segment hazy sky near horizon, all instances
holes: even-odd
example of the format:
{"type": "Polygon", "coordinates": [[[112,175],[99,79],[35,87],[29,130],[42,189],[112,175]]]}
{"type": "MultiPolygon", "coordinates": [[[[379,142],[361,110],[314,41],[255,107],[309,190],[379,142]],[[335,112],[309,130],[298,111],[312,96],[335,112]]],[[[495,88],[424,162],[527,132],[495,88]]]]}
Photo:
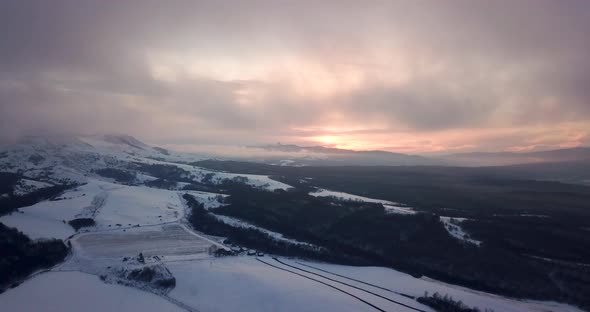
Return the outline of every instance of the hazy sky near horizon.
{"type": "Polygon", "coordinates": [[[28,133],[125,133],[161,145],[190,149],[190,145],[245,145],[273,143],[317,144],[357,149],[377,149],[413,153],[546,149],[590,145],[590,1],[509,0],[395,1],[191,1],[187,0],[27,1],[8,0],[0,2],[0,140],[9,140],[28,133]]]}

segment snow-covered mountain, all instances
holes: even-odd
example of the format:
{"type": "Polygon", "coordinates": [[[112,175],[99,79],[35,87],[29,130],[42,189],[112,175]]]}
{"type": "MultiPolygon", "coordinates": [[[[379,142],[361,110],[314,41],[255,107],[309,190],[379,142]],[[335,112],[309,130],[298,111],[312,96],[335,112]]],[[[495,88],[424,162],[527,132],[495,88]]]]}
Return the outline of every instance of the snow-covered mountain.
{"type": "Polygon", "coordinates": [[[21,172],[25,177],[47,179],[55,181],[65,179],[79,182],[83,182],[88,174],[97,169],[120,166],[132,162],[145,162],[149,160],[175,161],[188,162],[202,159],[196,155],[180,154],[152,147],[130,136],[104,135],[94,136],[29,136],[14,144],[0,146],[0,171],[15,172],[21,172]]]}
{"type": "MultiPolygon", "coordinates": [[[[28,276],[23,283],[0,294],[0,311],[79,311],[137,310],[144,311],[349,311],[435,311],[414,299],[427,292],[447,294],[472,306],[510,312],[525,311],[582,311],[566,304],[514,299],[478,292],[429,279],[415,277],[385,267],[355,267],[282,257],[245,249],[222,236],[213,236],[195,230],[190,220],[196,211],[184,196],[196,198],[203,206],[209,219],[222,224],[225,228],[258,235],[290,249],[322,250],[320,246],[294,238],[235,217],[215,212],[227,202],[219,184],[227,179],[255,187],[259,193],[289,195],[294,192],[267,192],[291,187],[264,175],[242,174],[216,171],[195,166],[194,162],[204,159],[198,155],[179,153],[151,146],[129,136],[101,135],[90,136],[28,137],[15,144],[0,147],[0,178],[7,176],[8,183],[0,184],[0,199],[22,198],[54,186],[67,185],[54,196],[41,198],[0,216],[0,223],[17,229],[34,240],[59,239],[68,245],[68,255],[62,262],[47,270],[28,276]],[[72,221],[88,221],[92,221],[78,229],[72,221]],[[217,257],[219,249],[234,256],[217,257]],[[38,300],[29,300],[32,293],[38,300]],[[198,190],[209,186],[209,191],[198,190]]],[[[380,203],[389,214],[414,215],[416,210],[393,202],[322,189],[308,195],[326,198],[332,207],[344,207],[345,203],[380,203]]],[[[465,240],[460,223],[449,218],[445,222],[446,230],[459,241],[465,240]]]]}
{"type": "Polygon", "coordinates": [[[42,182],[55,183],[69,182],[84,183],[90,178],[100,178],[104,180],[105,176],[100,174],[101,170],[110,169],[120,170],[130,173],[134,178],[127,183],[138,184],[157,179],[141,169],[146,165],[159,165],[176,167],[187,183],[194,182],[199,183],[206,179],[210,182],[220,182],[226,179],[232,179],[239,176],[246,178],[247,183],[256,186],[264,186],[272,189],[281,188],[286,189],[287,185],[274,181],[265,176],[249,175],[239,175],[209,170],[190,165],[190,163],[205,159],[198,155],[171,151],[146,144],[133,137],[125,135],[96,135],[92,136],[32,136],[23,138],[20,142],[10,145],[0,146],[0,171],[18,173],[29,179],[42,182]]]}

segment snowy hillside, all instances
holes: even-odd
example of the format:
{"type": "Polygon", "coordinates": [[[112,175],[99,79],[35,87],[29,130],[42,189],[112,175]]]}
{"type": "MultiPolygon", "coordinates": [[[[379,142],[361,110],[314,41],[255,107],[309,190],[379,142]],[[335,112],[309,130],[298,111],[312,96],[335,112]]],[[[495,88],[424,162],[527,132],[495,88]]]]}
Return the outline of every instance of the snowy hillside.
{"type": "MultiPolygon", "coordinates": [[[[267,195],[291,194],[289,185],[264,175],[231,173],[210,170],[191,165],[199,156],[174,152],[152,147],[128,136],[94,136],[84,137],[32,138],[15,145],[2,147],[0,151],[0,171],[15,173],[0,196],[19,199],[54,186],[65,185],[68,189],[46,199],[21,207],[0,217],[0,223],[16,228],[33,239],[62,239],[70,250],[64,262],[34,274],[0,295],[0,311],[105,311],[118,310],[141,311],[374,311],[435,311],[415,300],[426,292],[448,294],[474,307],[510,312],[523,311],[581,311],[571,306],[549,302],[515,300],[442,283],[431,279],[419,278],[387,268],[344,266],[265,254],[258,250],[248,249],[221,236],[214,236],[195,231],[188,219],[195,216],[189,201],[193,197],[201,206],[203,215],[221,223],[224,227],[267,238],[280,246],[320,251],[324,248],[238,218],[218,213],[228,205],[223,182],[249,187],[245,197],[251,200],[252,190],[267,195]]],[[[329,206],[340,207],[342,203],[382,205],[388,215],[414,216],[419,211],[394,202],[323,189],[316,189],[304,196],[329,201],[329,206]]],[[[441,218],[452,237],[472,242],[460,228],[460,219],[441,218]]]]}
{"type": "MultiPolygon", "coordinates": [[[[179,153],[148,145],[130,136],[98,135],[90,136],[27,137],[18,143],[6,146],[0,146],[0,171],[7,172],[19,172],[32,181],[24,182],[18,191],[25,191],[31,188],[39,187],[41,183],[71,181],[81,183],[87,183],[90,177],[105,179],[96,173],[102,169],[116,169],[129,170],[132,164],[174,166],[186,172],[186,178],[190,181],[200,182],[204,179],[219,183],[226,179],[234,179],[239,176],[247,183],[254,186],[272,189],[286,189],[290,187],[265,176],[253,175],[241,175],[222,172],[216,172],[193,166],[188,163],[204,159],[196,154],[179,153]]],[[[130,184],[142,184],[155,178],[138,170],[134,170],[130,184]]]]}

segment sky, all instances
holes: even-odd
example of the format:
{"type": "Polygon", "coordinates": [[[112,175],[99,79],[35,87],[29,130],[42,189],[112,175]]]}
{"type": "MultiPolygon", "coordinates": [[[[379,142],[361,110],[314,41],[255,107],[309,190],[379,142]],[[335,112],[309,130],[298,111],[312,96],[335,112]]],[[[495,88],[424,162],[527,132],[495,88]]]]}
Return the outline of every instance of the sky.
{"type": "Polygon", "coordinates": [[[327,146],[363,150],[377,149],[417,154],[481,151],[523,151],[590,146],[590,1],[526,0],[348,1],[300,1],[79,0],[8,0],[0,2],[0,141],[11,141],[23,135],[122,133],[159,145],[188,151],[199,146],[241,146],[276,143],[327,146]]]}

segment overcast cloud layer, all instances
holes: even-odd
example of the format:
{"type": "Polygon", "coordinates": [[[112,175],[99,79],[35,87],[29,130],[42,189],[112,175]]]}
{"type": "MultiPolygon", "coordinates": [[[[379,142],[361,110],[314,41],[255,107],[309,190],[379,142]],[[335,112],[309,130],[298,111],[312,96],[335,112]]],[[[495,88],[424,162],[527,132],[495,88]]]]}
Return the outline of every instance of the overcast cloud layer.
{"type": "Polygon", "coordinates": [[[6,141],[31,132],[78,133],[118,132],[133,135],[149,142],[188,149],[193,145],[244,145],[274,143],[318,144],[360,149],[383,149],[401,152],[424,153],[447,151],[529,150],[590,145],[590,1],[501,0],[497,1],[230,1],[41,1],[2,1],[0,5],[0,138],[6,141]]]}

